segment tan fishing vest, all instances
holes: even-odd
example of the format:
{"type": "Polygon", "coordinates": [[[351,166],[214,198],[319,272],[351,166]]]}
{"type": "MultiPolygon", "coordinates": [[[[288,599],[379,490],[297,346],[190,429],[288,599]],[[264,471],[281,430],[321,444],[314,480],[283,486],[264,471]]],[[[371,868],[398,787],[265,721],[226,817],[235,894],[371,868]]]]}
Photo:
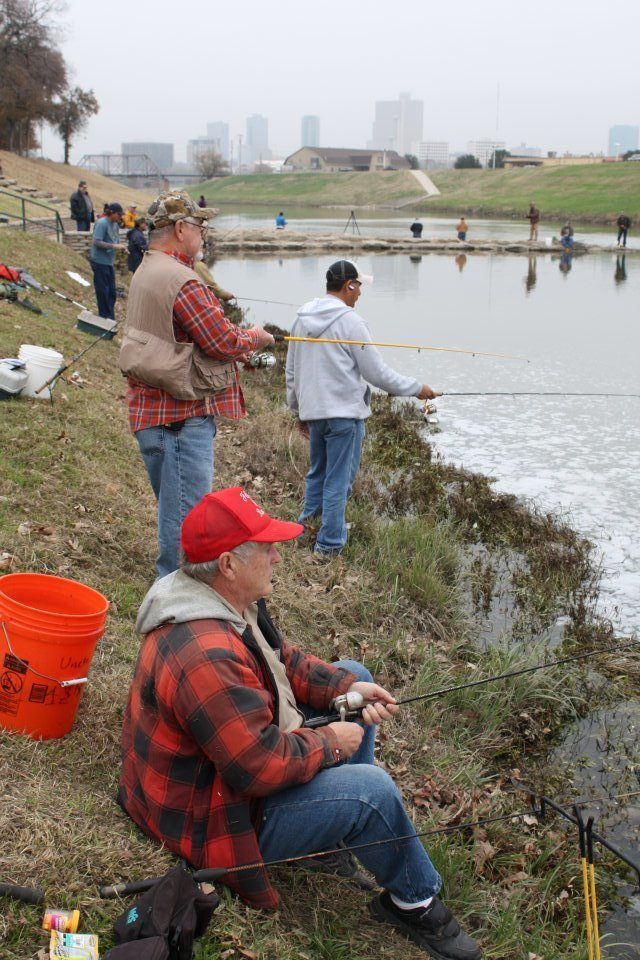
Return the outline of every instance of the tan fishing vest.
{"type": "Polygon", "coordinates": [[[191,342],[176,342],[173,330],[173,308],[176,297],[184,284],[191,280],[202,282],[195,272],[171,256],[159,251],[147,251],[132,279],[128,299],[126,320],[119,362],[123,374],[166,392],[178,400],[197,400],[229,387],[235,382],[235,363],[208,357],[198,345],[191,342]]]}

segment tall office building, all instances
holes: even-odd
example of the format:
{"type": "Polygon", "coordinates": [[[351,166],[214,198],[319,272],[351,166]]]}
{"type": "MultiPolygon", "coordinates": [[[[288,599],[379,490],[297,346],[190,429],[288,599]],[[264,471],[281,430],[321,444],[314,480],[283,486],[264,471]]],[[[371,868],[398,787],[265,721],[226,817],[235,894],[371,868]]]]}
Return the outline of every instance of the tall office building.
{"type": "Polygon", "coordinates": [[[301,121],[301,146],[320,147],[320,117],[313,115],[304,115],[301,121]]]}
{"type": "Polygon", "coordinates": [[[268,146],[268,118],[262,115],[255,114],[247,118],[246,125],[246,139],[243,154],[243,163],[250,165],[257,163],[261,160],[267,160],[271,158],[271,153],[268,146]]]}
{"type": "Polygon", "coordinates": [[[220,154],[225,161],[229,161],[230,158],[229,153],[230,140],[229,133],[229,125],[221,121],[207,123],[207,138],[215,143],[214,149],[220,154]]]}
{"type": "Polygon", "coordinates": [[[615,125],[610,128],[609,133],[608,155],[613,157],[622,156],[625,152],[638,150],[639,144],[639,125],[615,125]]]}
{"type": "Polygon", "coordinates": [[[121,153],[126,156],[146,154],[158,167],[163,172],[167,172],[173,167],[174,161],[174,143],[146,142],[129,142],[121,144],[121,153]]]}
{"type": "Polygon", "coordinates": [[[375,103],[375,119],[373,125],[372,139],[368,144],[368,148],[379,149],[391,149],[396,151],[401,155],[411,152],[411,148],[414,143],[423,141],[423,116],[424,106],[422,100],[412,100],[409,93],[401,92],[397,101],[380,101],[375,103]]]}

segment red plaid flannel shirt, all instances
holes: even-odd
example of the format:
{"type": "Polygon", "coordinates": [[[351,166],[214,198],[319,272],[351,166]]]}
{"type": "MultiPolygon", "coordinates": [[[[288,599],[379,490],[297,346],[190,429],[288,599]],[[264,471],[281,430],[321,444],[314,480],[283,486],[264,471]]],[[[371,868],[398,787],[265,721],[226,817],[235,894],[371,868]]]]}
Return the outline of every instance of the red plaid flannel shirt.
{"type": "MultiPolygon", "coordinates": [[[[242,330],[226,319],[219,302],[204,283],[194,280],[186,283],[177,295],[173,309],[174,336],[178,342],[191,341],[201,347],[206,354],[220,360],[239,359],[257,349],[257,334],[242,330]]],[[[126,396],[129,412],[129,421],[132,432],[194,417],[211,415],[234,419],[245,417],[246,409],[236,369],[234,385],[197,401],[179,400],[162,390],[129,378],[126,396]]],[[[193,259],[181,253],[165,251],[186,266],[193,268],[193,259]]]]}
{"type": "MultiPolygon", "coordinates": [[[[120,803],[132,818],[146,833],[198,868],[229,867],[262,862],[257,834],[261,813],[261,798],[296,784],[308,782],[320,770],[336,763],[337,740],[329,727],[283,733],[277,725],[277,687],[249,627],[241,638],[227,622],[209,619],[161,626],[147,635],[140,650],[123,724],[120,803]]],[[[267,640],[278,647],[297,701],[326,712],[335,696],[346,691],[356,678],[352,673],[304,653],[283,641],[260,601],[259,626],[267,640]]],[[[255,870],[228,874],[223,881],[255,908],[275,908],[280,901],[263,865],[255,870]]]]}

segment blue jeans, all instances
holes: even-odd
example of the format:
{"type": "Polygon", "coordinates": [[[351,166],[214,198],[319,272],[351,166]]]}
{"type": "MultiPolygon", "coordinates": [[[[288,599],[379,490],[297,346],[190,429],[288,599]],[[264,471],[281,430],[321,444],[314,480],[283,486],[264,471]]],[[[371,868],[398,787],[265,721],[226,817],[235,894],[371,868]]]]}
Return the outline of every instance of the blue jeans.
{"type": "Polygon", "coordinates": [[[91,227],[90,220],[87,219],[83,220],[76,220],[77,227],[77,231],[82,231],[89,232],[91,227]]]}
{"type": "MultiPolygon", "coordinates": [[[[348,846],[415,834],[415,828],[405,810],[398,790],[390,776],[374,764],[373,753],[375,730],[374,726],[365,728],[365,735],[358,751],[344,764],[320,771],[311,781],[271,795],[264,802],[259,841],[262,857],[267,861],[308,854],[334,848],[342,841],[348,846]]],[[[355,851],[359,860],[374,876],[379,884],[405,902],[415,903],[438,893],[442,881],[418,838],[398,843],[385,843],[355,851]]],[[[371,676],[361,665],[352,661],[340,661],[340,665],[357,674],[359,680],[370,680],[371,676]]]]}
{"type": "Polygon", "coordinates": [[[206,494],[211,492],[213,480],[213,444],[216,428],[213,416],[188,418],[178,432],[163,426],[153,427],[141,430],[135,434],[158,505],[158,532],[159,554],[156,561],[158,576],[164,577],[178,568],[178,554],[182,521],[191,508],[206,494]]]}
{"type": "Polygon", "coordinates": [[[319,514],[322,518],[316,541],[316,552],[323,553],[339,552],[347,542],[347,529],[345,521],[346,504],[359,467],[365,431],[365,420],[349,418],[331,418],[308,421],[310,444],[310,469],[306,477],[305,500],[300,523],[319,514]]]}
{"type": "Polygon", "coordinates": [[[115,277],[115,270],[112,265],[96,263],[90,260],[94,278],[94,285],[99,316],[105,318],[115,319],[116,286],[115,277]]]}

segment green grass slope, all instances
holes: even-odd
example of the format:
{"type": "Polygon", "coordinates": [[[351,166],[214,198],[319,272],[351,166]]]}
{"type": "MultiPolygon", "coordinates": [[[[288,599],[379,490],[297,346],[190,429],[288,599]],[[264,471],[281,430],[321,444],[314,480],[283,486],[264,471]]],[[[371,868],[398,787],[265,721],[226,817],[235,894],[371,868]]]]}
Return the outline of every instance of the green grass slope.
{"type": "Polygon", "coordinates": [[[430,176],[441,192],[441,197],[432,198],[422,204],[422,211],[451,211],[490,215],[524,217],[530,201],[534,199],[541,210],[543,218],[569,216],[576,220],[602,222],[614,220],[623,209],[632,218],[640,217],[640,163],[625,163],[621,164],[580,165],[560,167],[493,170],[452,170],[434,171],[430,176]]]}
{"type": "Polygon", "coordinates": [[[407,171],[387,171],[378,173],[300,174],[262,174],[222,177],[189,187],[189,192],[196,198],[202,193],[209,202],[282,205],[289,204],[316,206],[360,206],[390,204],[403,199],[419,198],[423,193],[414,177],[407,171]]]}

